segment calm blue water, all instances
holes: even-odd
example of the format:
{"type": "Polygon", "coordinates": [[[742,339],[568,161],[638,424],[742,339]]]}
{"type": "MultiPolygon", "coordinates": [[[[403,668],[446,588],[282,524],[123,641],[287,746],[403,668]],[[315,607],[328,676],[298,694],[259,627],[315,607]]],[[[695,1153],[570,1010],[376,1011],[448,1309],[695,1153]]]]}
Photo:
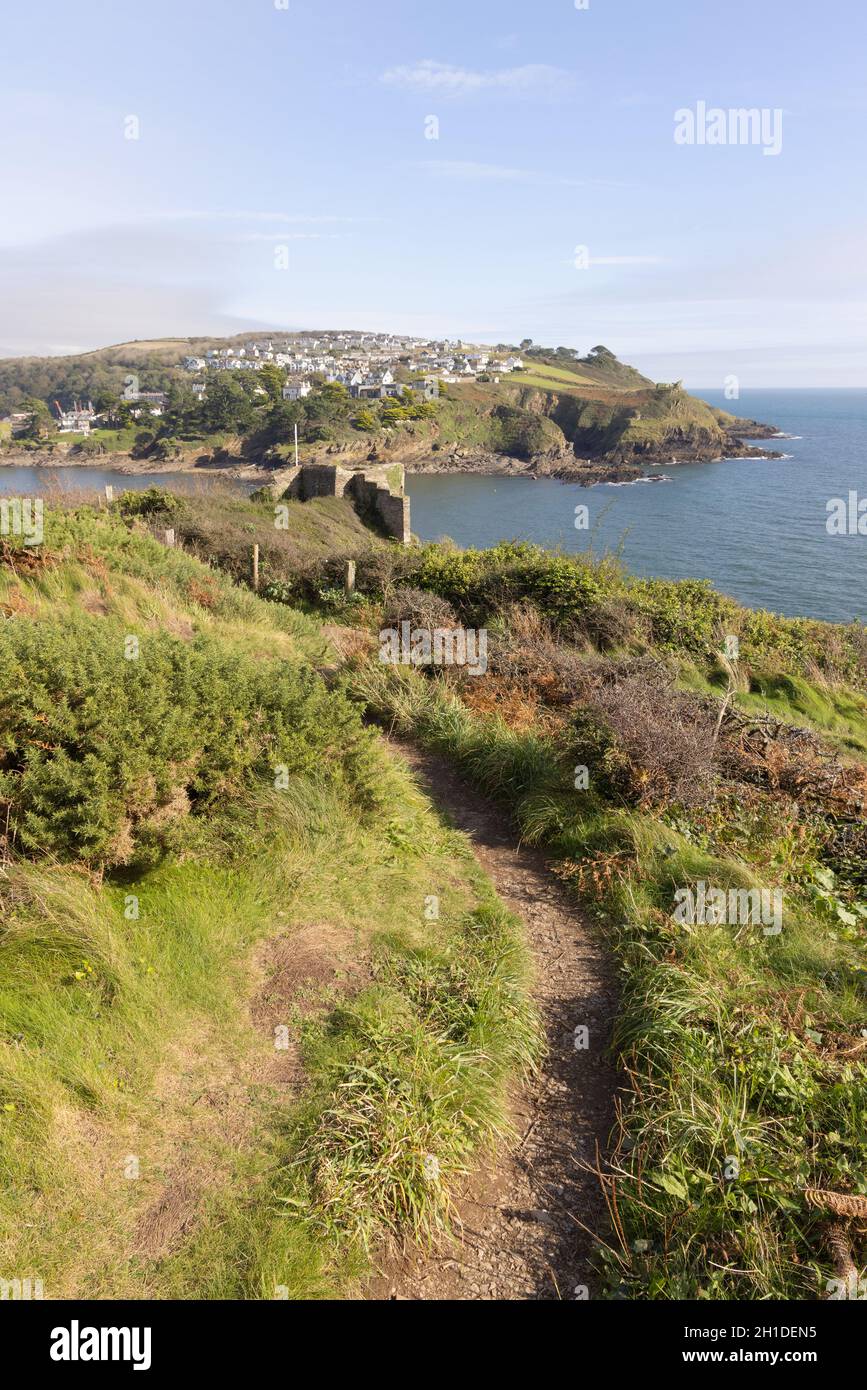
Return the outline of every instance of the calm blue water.
{"type": "Polygon", "coordinates": [[[722,392],[693,393],[735,414],[772,424],[797,438],[768,441],[767,446],[793,457],[777,461],[737,460],[647,470],[649,474],[662,473],[671,481],[585,488],[553,481],[449,475],[409,477],[413,531],[425,540],[447,535],[462,545],[488,546],[503,538],[519,537],[572,551],[620,550],[626,568],[638,574],[673,578],[702,577],[749,606],[837,621],[867,620],[867,536],[830,537],[826,530],[826,502],[854,490],[867,497],[867,389],[833,390],[744,390],[738,402],[726,402],[722,392]],[[574,530],[574,507],[582,502],[590,508],[590,532],[574,530]]]}

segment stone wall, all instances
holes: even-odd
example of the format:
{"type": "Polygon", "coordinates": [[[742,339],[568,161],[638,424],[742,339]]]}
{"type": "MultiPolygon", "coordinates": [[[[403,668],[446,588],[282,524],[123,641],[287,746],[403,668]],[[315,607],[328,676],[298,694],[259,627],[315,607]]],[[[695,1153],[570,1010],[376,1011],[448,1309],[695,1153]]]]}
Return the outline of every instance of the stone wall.
{"type": "Polygon", "coordinates": [[[354,470],[330,464],[303,464],[283,470],[270,488],[275,499],[309,500],[316,497],[350,497],[362,507],[375,513],[388,534],[406,544],[410,539],[410,500],[405,494],[405,471],[402,464],[391,463],[354,470]]]}

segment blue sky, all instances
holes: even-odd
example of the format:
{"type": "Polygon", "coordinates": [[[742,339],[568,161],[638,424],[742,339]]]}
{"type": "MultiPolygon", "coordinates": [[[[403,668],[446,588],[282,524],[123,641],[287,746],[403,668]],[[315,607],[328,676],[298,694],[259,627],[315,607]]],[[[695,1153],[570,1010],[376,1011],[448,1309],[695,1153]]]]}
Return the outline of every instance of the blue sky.
{"type": "Polygon", "coordinates": [[[726,0],[590,0],[586,10],[569,0],[366,0],[150,0],[138,6],[44,0],[7,9],[0,45],[5,82],[0,97],[0,354],[74,351],[130,338],[239,331],[248,327],[353,327],[589,347],[602,342],[655,377],[714,387],[734,373],[743,385],[867,385],[866,14],[856,0],[726,0]],[[701,101],[710,107],[782,110],[782,151],[767,157],[759,145],[677,145],[673,113],[701,101]],[[575,268],[577,246],[587,247],[587,268],[575,268]]]}

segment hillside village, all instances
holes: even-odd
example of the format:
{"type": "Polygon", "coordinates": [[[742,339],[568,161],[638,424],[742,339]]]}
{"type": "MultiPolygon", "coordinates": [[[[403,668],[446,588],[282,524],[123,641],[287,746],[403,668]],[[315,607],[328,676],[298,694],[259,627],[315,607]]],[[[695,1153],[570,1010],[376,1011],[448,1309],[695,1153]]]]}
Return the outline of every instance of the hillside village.
{"type": "MultiPolygon", "coordinates": [[[[389,334],[304,332],[280,337],[242,341],[234,346],[211,347],[201,355],[186,355],[180,365],[191,378],[192,395],[202,401],[206,396],[208,374],[230,372],[259,372],[269,363],[286,373],[282,399],[292,402],[306,399],[317,385],[335,383],[343,386],[354,400],[383,400],[400,398],[408,388],[419,401],[439,399],[439,384],[481,379],[494,381],[524,367],[523,358],[506,350],[484,350],[460,340],[438,340],[389,334]]],[[[90,401],[75,400],[67,405],[53,401],[53,412],[57,433],[86,436],[101,425],[103,413],[90,401]]],[[[169,398],[165,391],[142,391],[137,375],[129,375],[120,396],[136,419],[146,416],[162,417],[169,398]]],[[[28,412],[13,412],[7,418],[12,436],[26,428],[28,412]]]]}
{"type": "Polygon", "coordinates": [[[236,347],[212,348],[202,356],[187,356],[182,365],[189,372],[261,370],[267,362],[283,369],[289,377],[283,391],[284,400],[302,400],[313,388],[312,376],[344,385],[353,399],[383,399],[400,396],[407,383],[426,400],[439,397],[439,380],[453,383],[486,375],[501,376],[524,367],[521,357],[484,351],[458,340],[437,340],[382,334],[304,334],[280,340],[251,341],[236,347]],[[398,374],[405,379],[408,374],[423,374],[422,382],[398,380],[398,374]]]}
{"type": "Polygon", "coordinates": [[[187,356],[183,364],[188,371],[221,370],[259,370],[267,362],[272,362],[294,376],[321,374],[328,379],[350,384],[347,379],[360,375],[363,381],[402,368],[410,372],[435,374],[452,381],[486,372],[508,373],[524,365],[521,358],[511,354],[485,351],[459,340],[436,340],[387,334],[323,334],[302,333],[282,339],[253,340],[240,346],[209,349],[203,357],[187,356]]]}

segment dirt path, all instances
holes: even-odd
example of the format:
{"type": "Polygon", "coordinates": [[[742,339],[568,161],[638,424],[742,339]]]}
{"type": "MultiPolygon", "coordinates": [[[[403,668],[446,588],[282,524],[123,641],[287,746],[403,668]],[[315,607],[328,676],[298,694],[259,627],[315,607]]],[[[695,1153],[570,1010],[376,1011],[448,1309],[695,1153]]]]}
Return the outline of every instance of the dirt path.
{"type": "Polygon", "coordinates": [[[411,1253],[389,1260],[371,1288],[371,1297],[434,1300],[524,1300],[575,1299],[582,1285],[594,1296],[596,1280],[589,1263],[594,1241],[585,1228],[605,1229],[605,1208],[597,1177],[583,1165],[595,1165],[597,1146],[603,1151],[613,1122],[617,1073],[606,1054],[614,1012],[615,991],[604,953],[576,903],[551,874],[541,854],[519,846],[507,818],[439,761],[405,744],[391,744],[405,758],[436,805],[471,839],[477,858],[510,908],[523,919],[536,970],[536,994],[549,1049],[538,1077],[516,1097],[514,1112],[518,1141],[470,1181],[458,1199],[462,1229],[460,1243],[444,1243],[430,1253],[411,1253]],[[590,1034],[586,1050],[575,1048],[575,1029],[584,1026],[590,1034]]]}

